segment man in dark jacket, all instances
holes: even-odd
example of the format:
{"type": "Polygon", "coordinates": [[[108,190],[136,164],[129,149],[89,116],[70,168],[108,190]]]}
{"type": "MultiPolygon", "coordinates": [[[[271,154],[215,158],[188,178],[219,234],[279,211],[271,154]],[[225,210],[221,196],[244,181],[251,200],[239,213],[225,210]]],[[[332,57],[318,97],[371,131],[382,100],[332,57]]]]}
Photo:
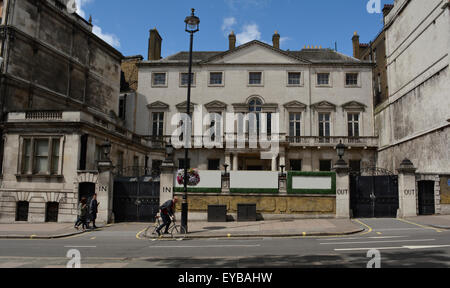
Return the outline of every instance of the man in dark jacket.
{"type": "Polygon", "coordinates": [[[95,223],[97,216],[98,211],[98,207],[100,203],[98,203],[97,198],[97,194],[94,194],[92,200],[91,200],[89,209],[90,219],[93,225],[93,228],[96,229],[97,227],[95,224],[95,223]]]}
{"type": "Polygon", "coordinates": [[[178,197],[174,197],[173,200],[170,200],[166,202],[160,207],[161,217],[163,221],[163,224],[155,231],[157,232],[159,236],[161,236],[161,232],[160,232],[165,226],[165,233],[163,234],[168,234],[168,230],[173,219],[175,214],[175,206],[178,201],[178,197]]]}

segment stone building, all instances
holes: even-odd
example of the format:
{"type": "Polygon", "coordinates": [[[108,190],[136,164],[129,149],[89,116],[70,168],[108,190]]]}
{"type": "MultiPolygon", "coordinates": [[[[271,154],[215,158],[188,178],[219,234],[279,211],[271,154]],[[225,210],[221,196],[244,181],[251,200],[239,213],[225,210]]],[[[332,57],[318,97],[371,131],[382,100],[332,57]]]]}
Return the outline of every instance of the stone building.
{"type": "MultiPolygon", "coordinates": [[[[449,153],[450,99],[449,95],[450,83],[449,69],[450,59],[449,53],[450,41],[450,6],[448,0],[413,1],[395,0],[393,7],[389,7],[384,16],[385,27],[383,32],[386,39],[386,63],[389,97],[375,109],[375,126],[380,139],[377,165],[395,172],[403,159],[409,158],[417,168],[417,178],[418,212],[428,214],[450,213],[449,174],[450,176],[449,153]],[[430,206],[429,211],[421,211],[421,205],[430,206]]],[[[383,66],[385,60],[381,59],[378,66],[383,66]]]]}
{"type": "MultiPolygon", "coordinates": [[[[203,146],[191,150],[189,164],[201,170],[220,170],[225,163],[233,170],[254,170],[277,171],[284,165],[288,171],[330,171],[337,158],[335,147],[341,141],[351,149],[344,155],[354,170],[375,165],[378,139],[374,135],[372,88],[372,64],[368,61],[362,61],[328,49],[305,49],[298,51],[286,51],[280,49],[278,32],[273,35],[273,46],[255,40],[236,48],[236,37],[233,32],[229,37],[229,49],[222,51],[211,51],[193,52],[192,110],[202,108],[201,118],[210,112],[223,116],[222,123],[207,120],[206,129],[221,127],[222,131],[227,131],[226,113],[265,113],[269,116],[279,113],[279,129],[268,125],[275,132],[270,133],[273,139],[280,137],[280,154],[270,159],[261,159],[262,148],[250,149],[248,134],[246,148],[224,148],[207,149],[203,146]]],[[[136,133],[148,135],[155,145],[160,145],[160,140],[168,140],[179,123],[173,119],[174,115],[186,112],[186,104],[188,52],[180,52],[166,58],[161,58],[162,38],[155,28],[150,33],[148,61],[139,62],[138,112],[139,118],[136,133]]],[[[175,166],[183,167],[184,151],[180,150],[175,152],[175,166]]],[[[202,127],[193,127],[193,135],[203,135],[202,127]]],[[[152,155],[152,161],[163,160],[163,155],[152,155]]]]}
{"type": "MultiPolygon", "coordinates": [[[[374,62],[376,64],[373,68],[373,85],[374,104],[375,108],[386,101],[389,97],[389,93],[387,76],[386,47],[386,39],[384,27],[372,42],[367,44],[365,43],[360,43],[360,36],[355,32],[352,39],[353,45],[353,57],[361,60],[374,62]]],[[[385,5],[383,9],[383,15],[387,15],[394,5],[385,5]]]]}
{"type": "Polygon", "coordinates": [[[97,162],[103,158],[101,146],[107,138],[112,144],[110,156],[118,174],[125,174],[128,167],[144,167],[149,148],[145,140],[124,127],[124,123],[119,117],[119,102],[122,54],[92,33],[92,24],[74,13],[70,15],[66,6],[68,1],[54,0],[31,1],[27,0],[3,0],[1,35],[1,54],[2,58],[0,96],[0,126],[4,143],[0,192],[0,222],[26,221],[33,222],[56,221],[60,222],[75,221],[77,212],[77,204],[81,196],[90,197],[94,192],[98,193],[101,202],[99,220],[105,222],[112,219],[112,187],[101,183],[97,162]]]}

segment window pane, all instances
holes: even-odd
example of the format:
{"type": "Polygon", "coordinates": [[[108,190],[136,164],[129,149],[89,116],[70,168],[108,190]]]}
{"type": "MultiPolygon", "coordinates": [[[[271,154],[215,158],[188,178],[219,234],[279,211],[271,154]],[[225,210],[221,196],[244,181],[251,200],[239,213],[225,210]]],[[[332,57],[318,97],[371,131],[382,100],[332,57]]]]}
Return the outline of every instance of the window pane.
{"type": "Polygon", "coordinates": [[[48,157],[48,148],[49,142],[46,138],[46,140],[36,140],[35,143],[35,150],[36,156],[48,157]]]}
{"type": "Polygon", "coordinates": [[[318,77],[317,81],[318,85],[328,85],[329,83],[329,74],[327,73],[318,73],[317,76],[318,77]]]}
{"type": "Polygon", "coordinates": [[[260,72],[250,72],[249,77],[249,84],[255,85],[263,83],[262,82],[262,73],[260,72]]]}
{"type": "Polygon", "coordinates": [[[353,85],[357,85],[358,83],[358,74],[356,73],[347,73],[346,76],[346,85],[352,86],[353,85]]]}
{"type": "MultiPolygon", "coordinates": [[[[181,85],[186,86],[188,85],[189,81],[189,73],[182,73],[181,76],[181,85]]],[[[191,73],[191,85],[195,84],[194,83],[194,73],[191,73]]]]}
{"type": "Polygon", "coordinates": [[[157,73],[153,74],[153,84],[156,85],[165,85],[166,83],[166,74],[164,73],[157,73]]]}
{"type": "Polygon", "coordinates": [[[29,171],[30,166],[31,148],[31,140],[29,139],[24,139],[23,144],[23,158],[22,169],[22,173],[25,173],[29,171]]]}
{"type": "Polygon", "coordinates": [[[210,84],[213,85],[221,85],[222,83],[222,73],[220,72],[214,72],[210,73],[210,84]]]}
{"type": "Polygon", "coordinates": [[[295,136],[295,132],[294,128],[295,130],[294,122],[291,122],[290,125],[290,135],[291,137],[295,137],[296,135],[295,136]]]}
{"type": "Polygon", "coordinates": [[[289,73],[288,74],[288,84],[291,85],[300,85],[301,73],[291,72],[289,73]]]}
{"type": "Polygon", "coordinates": [[[53,139],[52,148],[52,160],[51,173],[53,174],[57,174],[59,173],[59,169],[60,149],[60,140],[58,139],[53,139]]]}

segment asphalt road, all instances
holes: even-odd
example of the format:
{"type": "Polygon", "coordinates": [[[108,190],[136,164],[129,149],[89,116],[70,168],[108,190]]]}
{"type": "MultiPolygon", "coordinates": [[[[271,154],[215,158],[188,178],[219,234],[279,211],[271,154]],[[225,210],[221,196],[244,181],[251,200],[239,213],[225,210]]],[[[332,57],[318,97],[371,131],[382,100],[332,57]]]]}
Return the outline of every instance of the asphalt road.
{"type": "Polygon", "coordinates": [[[0,240],[0,267],[23,268],[36,267],[63,268],[76,254],[67,257],[68,252],[79,251],[81,267],[86,268],[166,268],[214,268],[256,268],[289,267],[312,268],[320,267],[355,268],[366,268],[370,260],[373,265],[380,264],[381,268],[429,268],[433,267],[450,268],[450,231],[436,229],[394,219],[361,219],[356,221],[365,227],[366,231],[357,235],[337,237],[271,238],[186,240],[182,241],[152,241],[137,238],[137,233],[145,226],[134,224],[113,226],[104,230],[92,232],[76,237],[52,240],[0,240]],[[368,256],[368,251],[374,249],[378,251],[368,256]],[[380,261],[374,259],[379,251],[380,261]]]}

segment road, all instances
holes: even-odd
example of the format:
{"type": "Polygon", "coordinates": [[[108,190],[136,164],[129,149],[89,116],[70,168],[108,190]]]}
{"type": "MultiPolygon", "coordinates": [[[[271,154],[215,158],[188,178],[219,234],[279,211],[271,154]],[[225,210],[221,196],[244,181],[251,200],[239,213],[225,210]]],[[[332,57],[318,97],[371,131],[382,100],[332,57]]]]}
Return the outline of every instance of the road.
{"type": "Polygon", "coordinates": [[[52,268],[65,268],[69,260],[67,252],[74,249],[80,252],[81,268],[162,268],[166,267],[177,268],[200,268],[204,267],[249,268],[296,267],[307,268],[334,267],[365,268],[372,258],[367,256],[368,250],[377,249],[380,253],[381,268],[401,267],[412,268],[450,267],[450,231],[436,229],[397,219],[359,219],[354,221],[365,227],[366,231],[357,235],[338,237],[259,238],[251,239],[220,239],[169,241],[151,241],[137,238],[137,233],[145,226],[136,224],[122,224],[70,238],[51,240],[0,240],[0,267],[23,268],[39,267],[52,268]]]}

